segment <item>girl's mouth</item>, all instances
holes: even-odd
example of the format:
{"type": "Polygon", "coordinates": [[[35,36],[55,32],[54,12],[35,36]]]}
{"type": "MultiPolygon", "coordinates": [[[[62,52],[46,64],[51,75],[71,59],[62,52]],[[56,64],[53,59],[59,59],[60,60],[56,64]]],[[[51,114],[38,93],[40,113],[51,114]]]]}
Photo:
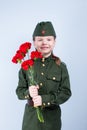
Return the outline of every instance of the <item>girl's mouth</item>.
{"type": "Polygon", "coordinates": [[[48,49],[48,47],[41,47],[41,49],[48,49]]]}

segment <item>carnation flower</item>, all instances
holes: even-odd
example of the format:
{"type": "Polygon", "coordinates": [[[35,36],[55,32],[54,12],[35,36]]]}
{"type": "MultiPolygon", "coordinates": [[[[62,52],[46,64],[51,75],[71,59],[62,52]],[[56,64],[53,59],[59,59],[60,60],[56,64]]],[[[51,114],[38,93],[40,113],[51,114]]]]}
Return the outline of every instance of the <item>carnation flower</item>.
{"type": "Polygon", "coordinates": [[[31,43],[27,42],[26,42],[22,44],[21,44],[19,48],[19,49],[22,53],[26,54],[27,52],[31,47],[31,43]]]}
{"type": "Polygon", "coordinates": [[[36,51],[32,51],[31,53],[31,57],[30,55],[31,59],[35,60],[39,58],[42,58],[42,56],[41,52],[36,51]]]}
{"type": "Polygon", "coordinates": [[[21,67],[25,70],[27,70],[34,65],[34,61],[32,59],[28,59],[30,60],[27,60],[23,62],[22,61],[21,67]]]}

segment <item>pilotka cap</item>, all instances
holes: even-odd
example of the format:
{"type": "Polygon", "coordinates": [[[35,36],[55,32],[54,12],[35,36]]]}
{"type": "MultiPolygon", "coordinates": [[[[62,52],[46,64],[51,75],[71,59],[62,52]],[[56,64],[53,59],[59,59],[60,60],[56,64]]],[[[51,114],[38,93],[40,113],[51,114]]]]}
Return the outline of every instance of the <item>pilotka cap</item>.
{"type": "Polygon", "coordinates": [[[37,24],[35,29],[33,33],[33,38],[36,36],[52,36],[56,37],[56,34],[53,26],[51,22],[47,21],[48,22],[41,22],[37,24]]]}

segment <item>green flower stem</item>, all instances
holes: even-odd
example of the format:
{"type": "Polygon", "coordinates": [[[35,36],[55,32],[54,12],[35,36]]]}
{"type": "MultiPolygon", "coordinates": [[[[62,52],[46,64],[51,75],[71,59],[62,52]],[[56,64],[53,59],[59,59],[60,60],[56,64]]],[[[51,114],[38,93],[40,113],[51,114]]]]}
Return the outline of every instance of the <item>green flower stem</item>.
{"type": "Polygon", "coordinates": [[[40,107],[36,107],[36,110],[38,118],[40,122],[44,123],[44,119],[42,114],[41,109],[40,107]]]}
{"type": "MultiPolygon", "coordinates": [[[[37,85],[36,81],[34,79],[34,72],[33,67],[30,67],[28,70],[28,76],[30,81],[30,85],[37,85]]],[[[44,123],[44,119],[42,114],[41,107],[35,107],[36,109],[38,120],[43,123],[44,123]]]]}

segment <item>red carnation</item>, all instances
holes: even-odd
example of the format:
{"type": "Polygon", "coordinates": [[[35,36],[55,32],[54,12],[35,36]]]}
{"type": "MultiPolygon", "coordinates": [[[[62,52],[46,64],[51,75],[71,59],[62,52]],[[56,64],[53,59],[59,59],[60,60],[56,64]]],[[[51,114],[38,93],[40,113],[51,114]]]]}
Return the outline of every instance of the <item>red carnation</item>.
{"type": "Polygon", "coordinates": [[[19,50],[18,49],[15,55],[12,59],[13,64],[14,63],[18,63],[18,61],[21,62],[21,61],[24,57],[25,55],[19,50]]]}
{"type": "Polygon", "coordinates": [[[21,50],[19,50],[16,52],[16,57],[17,55],[18,59],[22,60],[25,56],[26,55],[22,53],[21,50]]]}
{"type": "Polygon", "coordinates": [[[42,58],[42,56],[41,52],[36,51],[32,51],[31,54],[31,59],[35,60],[39,58],[42,58]]]}
{"type": "Polygon", "coordinates": [[[21,66],[24,70],[28,70],[30,66],[31,68],[34,64],[34,61],[31,59],[24,61],[21,65],[21,66]]]}
{"type": "Polygon", "coordinates": [[[17,64],[18,63],[17,58],[18,57],[14,56],[13,55],[12,62],[17,64]]]}
{"type": "Polygon", "coordinates": [[[21,44],[19,48],[19,49],[22,53],[26,54],[27,52],[31,47],[31,43],[27,42],[26,42],[22,44],[21,44]]]}

